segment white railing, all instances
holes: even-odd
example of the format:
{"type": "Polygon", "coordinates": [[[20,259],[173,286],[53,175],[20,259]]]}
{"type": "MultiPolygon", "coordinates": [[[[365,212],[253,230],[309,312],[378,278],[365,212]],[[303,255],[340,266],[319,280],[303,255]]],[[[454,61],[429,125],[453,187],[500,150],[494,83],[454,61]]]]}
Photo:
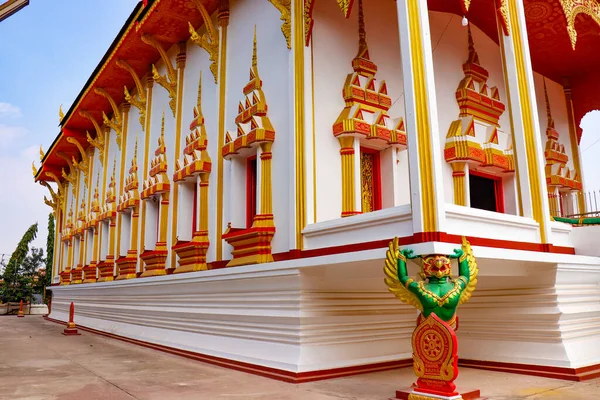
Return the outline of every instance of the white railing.
{"type": "Polygon", "coordinates": [[[579,211],[578,202],[579,193],[575,192],[555,194],[549,194],[550,215],[557,217],[573,218],[586,217],[600,217],[600,189],[583,193],[585,212],[579,211]]]}

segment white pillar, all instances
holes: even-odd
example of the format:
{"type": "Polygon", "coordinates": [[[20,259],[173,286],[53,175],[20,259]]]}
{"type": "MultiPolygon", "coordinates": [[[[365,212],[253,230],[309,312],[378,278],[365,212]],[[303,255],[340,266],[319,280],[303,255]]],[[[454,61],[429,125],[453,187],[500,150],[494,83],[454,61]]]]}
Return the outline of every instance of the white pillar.
{"type": "Polygon", "coordinates": [[[445,212],[443,192],[442,157],[438,120],[434,74],[427,2],[426,0],[397,0],[398,21],[405,96],[405,118],[407,134],[411,199],[414,233],[445,232],[445,212]]]}
{"type": "Polygon", "coordinates": [[[514,129],[513,134],[521,197],[523,216],[535,219],[540,225],[540,238],[542,243],[550,243],[550,214],[547,189],[545,182],[545,162],[535,96],[535,91],[523,5],[521,1],[515,0],[508,0],[508,17],[510,29],[509,37],[500,32],[505,67],[505,71],[511,107],[510,108],[514,129]]]}

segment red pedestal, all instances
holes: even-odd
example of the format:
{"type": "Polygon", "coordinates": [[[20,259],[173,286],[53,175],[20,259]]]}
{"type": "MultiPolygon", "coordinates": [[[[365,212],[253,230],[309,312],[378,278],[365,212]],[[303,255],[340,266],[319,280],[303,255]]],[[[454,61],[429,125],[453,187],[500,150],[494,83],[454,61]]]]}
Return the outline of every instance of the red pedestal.
{"type": "MultiPolygon", "coordinates": [[[[472,390],[458,391],[463,400],[486,400],[480,394],[480,390],[472,390]]],[[[407,388],[409,389],[400,390],[396,391],[396,397],[390,398],[390,400],[408,400],[411,393],[413,393],[413,388],[407,388]]],[[[422,396],[428,396],[424,393],[420,393],[416,392],[415,394],[422,396]]],[[[431,399],[439,399],[439,397],[433,398],[431,399]]]]}
{"type": "Polygon", "coordinates": [[[70,306],[69,321],[66,328],[64,329],[63,334],[68,336],[75,335],[80,335],[77,330],[74,321],[74,303],[72,302],[70,306]]]}
{"type": "Polygon", "coordinates": [[[20,303],[20,307],[18,313],[18,317],[22,318],[24,317],[23,306],[23,302],[21,299],[20,303]]]}

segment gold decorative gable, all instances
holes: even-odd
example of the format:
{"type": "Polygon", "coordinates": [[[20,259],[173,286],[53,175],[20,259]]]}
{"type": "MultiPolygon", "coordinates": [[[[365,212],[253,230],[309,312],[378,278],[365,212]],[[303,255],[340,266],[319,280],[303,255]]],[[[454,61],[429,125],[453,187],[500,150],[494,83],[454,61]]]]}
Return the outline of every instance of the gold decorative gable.
{"type": "Polygon", "coordinates": [[[339,138],[349,136],[355,137],[368,145],[380,150],[389,147],[405,148],[407,144],[403,118],[393,119],[387,114],[393,102],[388,94],[387,86],[385,80],[378,84],[375,76],[378,69],[377,65],[371,61],[367,44],[362,1],[359,1],[359,50],[352,62],[353,73],[348,74],[344,85],[343,92],[345,106],[333,126],[333,135],[339,138]]]}
{"type": "Polygon", "coordinates": [[[565,151],[565,146],[558,142],[559,137],[559,133],[555,128],[555,124],[552,116],[551,109],[547,92],[546,84],[544,81],[544,89],[547,117],[547,126],[546,133],[547,139],[544,153],[546,161],[545,172],[547,185],[572,190],[581,190],[582,186],[580,178],[575,170],[568,169],[567,165],[569,158],[565,151]]]}
{"type": "Polygon", "coordinates": [[[155,152],[155,156],[151,161],[150,166],[149,177],[143,183],[141,197],[143,199],[147,199],[152,196],[170,191],[170,182],[167,173],[167,161],[166,148],[164,134],[164,112],[163,114],[161,124],[161,133],[158,139],[158,146],[155,152]]]}
{"type": "Polygon", "coordinates": [[[255,148],[262,143],[267,142],[274,142],[275,136],[275,132],[268,116],[267,117],[268,108],[262,86],[262,81],[258,72],[257,51],[256,30],[255,28],[252,66],[250,69],[250,76],[248,84],[243,88],[244,100],[240,101],[238,107],[238,114],[235,120],[237,128],[237,133],[227,132],[225,140],[225,144],[222,150],[222,155],[226,160],[237,154],[245,153],[244,150],[255,148]]]}
{"type": "Polygon", "coordinates": [[[505,106],[500,99],[498,87],[488,87],[489,72],[481,66],[478,55],[475,49],[470,27],[468,27],[468,44],[469,52],[467,61],[463,65],[464,77],[459,84],[456,94],[456,99],[460,109],[459,119],[452,122],[447,133],[444,152],[445,160],[450,163],[468,163],[472,165],[491,169],[498,172],[513,173],[515,168],[512,145],[505,148],[505,144],[499,142],[499,134],[502,133],[499,120],[505,110],[505,106]]]}
{"type": "Polygon", "coordinates": [[[124,193],[120,196],[119,203],[117,207],[117,212],[123,212],[127,210],[138,206],[140,201],[138,188],[139,186],[137,173],[138,169],[137,164],[137,151],[138,147],[137,136],[131,166],[129,170],[129,173],[125,180],[124,193]]]}
{"type": "Polygon", "coordinates": [[[207,151],[208,140],[202,108],[201,102],[202,90],[202,75],[200,75],[200,81],[198,89],[198,97],[197,104],[193,109],[194,118],[190,125],[190,134],[186,136],[185,143],[186,145],[183,150],[183,155],[182,162],[176,159],[175,170],[172,181],[179,182],[203,173],[210,173],[212,168],[212,163],[207,151]]]}

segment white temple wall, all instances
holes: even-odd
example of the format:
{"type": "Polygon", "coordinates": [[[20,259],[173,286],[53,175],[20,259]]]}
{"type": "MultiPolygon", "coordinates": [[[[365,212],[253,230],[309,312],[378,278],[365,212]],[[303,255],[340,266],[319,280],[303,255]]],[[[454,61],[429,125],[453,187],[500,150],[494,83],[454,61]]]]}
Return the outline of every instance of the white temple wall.
{"type": "MultiPolygon", "coordinates": [[[[358,51],[358,13],[357,8],[346,21],[335,2],[320,1],[315,3],[313,11],[314,26],[312,35],[313,55],[313,71],[318,71],[314,76],[314,104],[315,154],[318,173],[316,174],[317,222],[340,218],[342,210],[342,178],[340,150],[340,143],[333,135],[332,127],[345,105],[342,90],[347,74],[352,72],[352,61],[358,51]]],[[[404,103],[399,41],[397,33],[397,15],[395,2],[364,2],[365,26],[371,60],[379,67],[375,78],[380,82],[386,80],[389,95],[394,103],[388,112],[391,118],[404,117],[404,103]]],[[[408,166],[399,164],[394,174],[384,174],[383,167],[385,155],[383,155],[381,185],[384,192],[388,190],[386,186],[393,185],[393,191],[397,194],[395,205],[410,203],[408,185],[408,166]],[[396,175],[396,181],[390,181],[385,175],[396,175]]],[[[384,199],[390,198],[388,193],[382,193],[384,199]]],[[[384,208],[389,205],[386,199],[382,204],[384,208]]],[[[401,155],[400,159],[407,163],[407,158],[401,155]]]]}
{"type": "MultiPolygon", "coordinates": [[[[440,141],[443,147],[450,124],[459,117],[459,109],[455,94],[457,88],[464,75],[462,68],[468,57],[468,33],[467,28],[461,25],[461,17],[453,14],[438,12],[429,12],[435,79],[439,126],[440,141]]],[[[504,149],[508,148],[511,142],[510,118],[504,80],[500,47],[476,26],[471,25],[471,29],[475,47],[479,57],[481,66],[489,71],[488,87],[498,87],[500,99],[506,106],[506,110],[500,118],[500,123],[503,134],[499,134],[499,143],[504,149]]],[[[443,161],[444,189],[444,196],[447,203],[454,203],[453,194],[452,171],[451,165],[443,161]]]]}
{"type": "MultiPolygon", "coordinates": [[[[256,25],[257,41],[258,71],[263,84],[263,89],[268,107],[268,114],[275,131],[275,140],[272,147],[272,183],[273,193],[272,198],[274,221],[276,232],[271,244],[273,253],[287,252],[291,245],[289,240],[290,220],[289,210],[290,194],[288,190],[290,171],[289,147],[293,145],[294,134],[289,129],[291,96],[289,84],[291,78],[290,61],[291,54],[281,31],[280,12],[270,2],[258,2],[250,0],[235,0],[230,2],[230,23],[228,28],[227,59],[227,90],[225,127],[227,131],[236,132],[235,119],[240,101],[244,99],[242,90],[248,82],[252,59],[254,26],[256,25]]],[[[224,230],[235,213],[234,208],[242,208],[245,216],[246,202],[240,199],[245,199],[245,175],[230,172],[227,183],[224,187],[224,199],[231,199],[229,218],[224,220],[224,230]],[[230,195],[234,186],[244,187],[244,197],[235,197],[230,195]]],[[[224,160],[224,171],[229,170],[231,161],[224,160]]],[[[211,155],[216,164],[216,158],[221,156],[219,152],[211,155]]],[[[224,250],[224,259],[228,255],[224,250]]]]}

